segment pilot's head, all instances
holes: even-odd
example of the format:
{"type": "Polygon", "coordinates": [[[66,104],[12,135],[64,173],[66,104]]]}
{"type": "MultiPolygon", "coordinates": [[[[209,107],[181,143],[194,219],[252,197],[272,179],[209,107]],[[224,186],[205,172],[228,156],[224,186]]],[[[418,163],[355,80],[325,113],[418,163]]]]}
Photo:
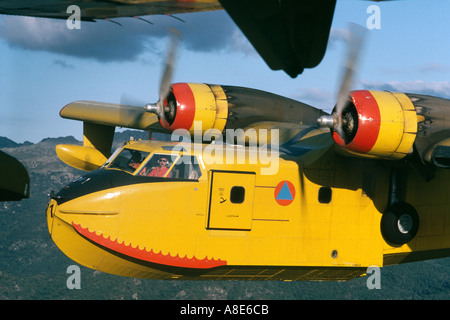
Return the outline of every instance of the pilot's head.
{"type": "Polygon", "coordinates": [[[157,161],[159,161],[159,165],[162,167],[167,166],[168,162],[166,157],[162,157],[157,161]]]}

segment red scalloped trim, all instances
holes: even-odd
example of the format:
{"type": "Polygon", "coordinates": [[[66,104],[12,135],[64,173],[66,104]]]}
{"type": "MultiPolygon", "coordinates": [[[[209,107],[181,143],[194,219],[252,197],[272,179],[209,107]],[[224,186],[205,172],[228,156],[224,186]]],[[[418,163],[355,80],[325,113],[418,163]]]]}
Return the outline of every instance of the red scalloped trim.
{"type": "Polygon", "coordinates": [[[84,228],[80,225],[72,222],[73,226],[78,233],[96,243],[107,248],[130,257],[149,262],[154,263],[171,266],[188,268],[205,269],[227,265],[226,261],[219,259],[218,260],[205,258],[201,260],[193,256],[191,259],[186,256],[180,258],[178,254],[174,257],[169,254],[165,255],[160,252],[155,253],[152,248],[149,252],[145,249],[139,249],[139,245],[135,248],[130,245],[124,245],[124,242],[120,243],[116,240],[111,240],[110,237],[106,238],[101,234],[97,235],[95,231],[93,232],[89,231],[88,228],[84,228]]]}

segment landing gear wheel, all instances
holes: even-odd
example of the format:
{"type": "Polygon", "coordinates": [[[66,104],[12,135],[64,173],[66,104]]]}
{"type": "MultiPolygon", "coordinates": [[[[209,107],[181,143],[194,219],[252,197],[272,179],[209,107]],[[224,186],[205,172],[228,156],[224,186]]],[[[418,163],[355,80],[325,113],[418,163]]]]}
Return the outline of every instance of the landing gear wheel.
{"type": "Polygon", "coordinates": [[[414,207],[407,203],[403,202],[398,202],[389,207],[383,215],[381,219],[381,230],[383,237],[388,243],[396,245],[402,245],[412,240],[417,233],[419,226],[419,217],[414,207]]]}

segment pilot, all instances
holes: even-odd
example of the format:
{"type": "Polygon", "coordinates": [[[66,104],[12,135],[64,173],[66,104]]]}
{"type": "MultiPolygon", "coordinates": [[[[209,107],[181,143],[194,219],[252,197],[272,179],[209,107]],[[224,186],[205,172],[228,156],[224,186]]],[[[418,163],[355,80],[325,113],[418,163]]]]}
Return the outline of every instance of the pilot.
{"type": "MultiPolygon", "coordinates": [[[[166,157],[162,157],[157,161],[159,162],[159,166],[155,167],[147,176],[162,177],[167,173],[168,169],[168,162],[166,157]]],[[[170,173],[169,175],[166,177],[170,177],[170,173]]]]}
{"type": "Polygon", "coordinates": [[[132,157],[129,164],[127,165],[134,169],[137,169],[141,163],[142,162],[141,155],[138,151],[136,151],[132,153],[132,157]]]}

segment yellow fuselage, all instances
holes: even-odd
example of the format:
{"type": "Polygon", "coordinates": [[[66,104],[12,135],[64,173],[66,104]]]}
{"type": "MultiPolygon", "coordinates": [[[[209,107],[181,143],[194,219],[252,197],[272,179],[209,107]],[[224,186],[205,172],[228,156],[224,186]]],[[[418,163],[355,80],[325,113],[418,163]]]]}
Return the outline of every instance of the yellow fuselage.
{"type": "MultiPolygon", "coordinates": [[[[420,217],[420,229],[412,241],[400,247],[387,244],[380,231],[381,216],[388,204],[390,168],[374,160],[343,157],[330,151],[304,170],[299,159],[277,158],[277,170],[275,174],[262,174],[261,168],[269,166],[249,161],[251,154],[245,147],[245,159],[213,163],[202,146],[188,151],[199,158],[200,177],[196,179],[156,178],[138,176],[139,168],[134,174],[106,167],[94,171],[65,188],[78,190],[69,197],[54,197],[49,204],[47,211],[49,231],[53,240],[64,253],[78,263],[97,270],[123,276],[162,279],[216,279],[281,280],[348,279],[363,275],[369,266],[379,266],[448,255],[450,246],[450,202],[448,183],[449,171],[438,170],[431,182],[426,182],[412,170],[408,169],[405,199],[417,209],[420,217]]],[[[130,142],[126,148],[148,151],[149,155],[168,152],[163,148],[172,142],[130,142]]]]}

